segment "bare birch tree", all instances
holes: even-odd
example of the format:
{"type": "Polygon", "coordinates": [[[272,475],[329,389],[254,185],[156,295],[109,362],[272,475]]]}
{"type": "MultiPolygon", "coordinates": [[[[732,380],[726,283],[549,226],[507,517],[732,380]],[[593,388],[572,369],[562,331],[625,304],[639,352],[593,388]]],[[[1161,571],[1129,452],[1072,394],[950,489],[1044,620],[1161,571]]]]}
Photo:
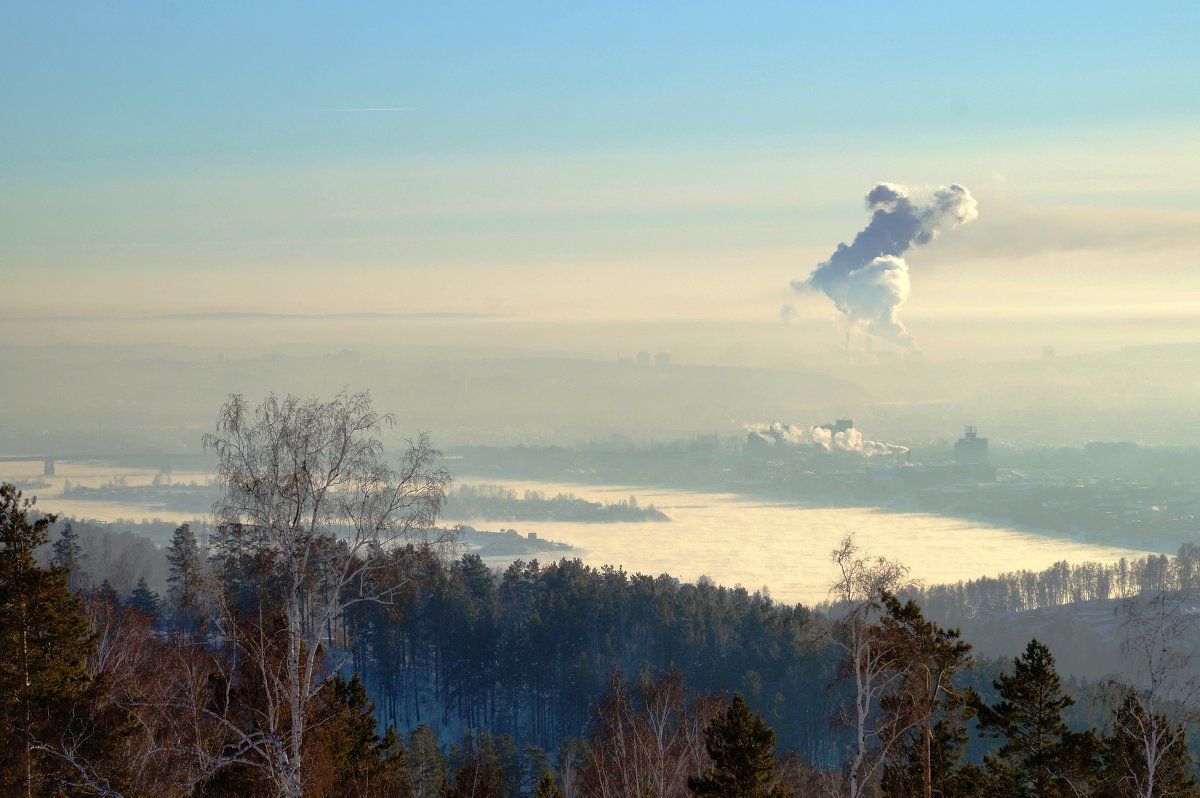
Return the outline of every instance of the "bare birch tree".
{"type": "Polygon", "coordinates": [[[89,690],[69,706],[53,736],[36,741],[37,748],[60,764],[59,786],[111,798],[140,795],[180,798],[191,795],[208,762],[222,746],[222,731],[204,710],[211,694],[207,684],[212,662],[204,649],[179,634],[164,638],[154,629],[151,617],[114,604],[101,595],[92,595],[83,603],[94,646],[86,661],[89,690]]]}
{"type": "Polygon", "coordinates": [[[699,696],[690,702],[681,672],[671,671],[654,680],[645,677],[631,693],[619,669],[610,678],[609,694],[599,708],[578,793],[591,798],[690,798],[686,777],[706,771],[711,765],[705,745],[704,730],[714,714],[722,708],[723,701],[715,696],[699,696]]]}
{"type": "Polygon", "coordinates": [[[205,450],[216,452],[223,493],[214,510],[227,577],[240,580],[244,591],[226,589],[219,625],[225,640],[253,673],[261,703],[250,722],[236,723],[228,713],[219,715],[231,744],[221,761],[248,761],[268,769],[281,797],[300,798],[303,786],[302,751],[313,703],[325,674],[320,654],[330,652],[334,628],[349,607],[360,602],[390,603],[402,587],[399,576],[389,571],[391,547],[426,542],[441,509],[451,476],[435,464],[439,454],[425,433],[410,443],[397,468],[387,462],[379,435],[395,421],[373,410],[369,393],[341,394],[328,401],[270,395],[253,411],[241,395],[231,395],[220,411],[215,434],[204,436],[205,450]]]}
{"type": "Polygon", "coordinates": [[[1123,735],[1133,742],[1136,760],[1126,773],[1113,775],[1129,784],[1140,798],[1152,798],[1162,793],[1158,783],[1164,767],[1186,747],[1185,726],[1198,717],[1197,701],[1200,696],[1200,681],[1196,676],[1192,655],[1196,645],[1196,617],[1189,593],[1160,591],[1131,597],[1120,605],[1124,635],[1122,649],[1133,667],[1131,685],[1115,682],[1117,707],[1114,713],[1114,734],[1123,735]]]}
{"type": "Polygon", "coordinates": [[[885,610],[884,599],[909,584],[907,567],[883,557],[869,557],[862,555],[852,536],[846,535],[831,556],[840,573],[831,587],[833,624],[831,641],[843,651],[840,675],[851,684],[852,693],[840,719],[853,730],[854,744],[846,773],[849,798],[861,798],[880,774],[890,751],[901,741],[912,725],[911,719],[881,710],[883,699],[899,689],[904,681],[905,643],[881,633],[880,621],[885,610]]]}

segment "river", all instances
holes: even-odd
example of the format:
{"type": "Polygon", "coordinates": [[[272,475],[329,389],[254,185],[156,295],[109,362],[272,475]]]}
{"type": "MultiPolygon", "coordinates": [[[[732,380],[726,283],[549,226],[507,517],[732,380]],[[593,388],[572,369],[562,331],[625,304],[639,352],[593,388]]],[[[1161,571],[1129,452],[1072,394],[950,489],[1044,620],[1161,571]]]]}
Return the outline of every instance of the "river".
{"type": "MultiPolygon", "coordinates": [[[[931,585],[1026,568],[1041,569],[1061,560],[1114,562],[1122,557],[1143,557],[1144,550],[938,515],[877,509],[816,507],[798,503],[760,501],[733,494],[692,492],[625,486],[593,486],[486,480],[518,491],[539,490],[549,495],[572,493],[588,500],[610,502],[635,496],[640,505],[653,504],[672,519],[656,523],[494,522],[483,518],[466,521],[480,530],[511,527],[575,547],[572,553],[591,565],[614,564],[636,573],[666,574],[690,581],[705,575],[720,584],[766,590],[779,601],[813,603],[824,599],[835,572],[829,555],[844,535],[853,533],[863,552],[899,560],[909,567],[913,577],[931,585]]],[[[49,486],[26,493],[40,495],[39,509],[96,520],[138,519],[191,520],[164,509],[135,504],[62,499],[60,494],[66,481],[94,486],[121,476],[131,485],[148,484],[157,476],[153,470],[115,467],[106,464],[59,462],[56,477],[41,477],[40,464],[0,463],[0,479],[44,480],[49,486]]],[[[212,474],[170,474],[172,482],[205,482],[212,474]]]]}
{"type": "MultiPolygon", "coordinates": [[[[589,486],[489,480],[521,492],[530,488],[547,494],[568,493],[594,501],[613,502],[635,495],[640,505],[652,504],[672,518],[670,522],[594,524],[563,522],[527,522],[502,524],[575,546],[575,555],[592,565],[618,564],[631,572],[672,575],[691,582],[703,575],[722,585],[741,585],[750,590],[765,589],[777,600],[812,603],[826,599],[829,583],[837,576],[830,555],[845,535],[853,534],[863,553],[896,559],[909,567],[911,576],[928,584],[950,582],[1025,568],[1041,569],[1061,560],[1114,562],[1122,557],[1142,557],[1146,551],[932,514],[866,508],[816,507],[802,503],[766,502],[737,495],[612,486],[589,486]]],[[[482,529],[496,529],[498,524],[481,519],[465,522],[482,529]]]]}

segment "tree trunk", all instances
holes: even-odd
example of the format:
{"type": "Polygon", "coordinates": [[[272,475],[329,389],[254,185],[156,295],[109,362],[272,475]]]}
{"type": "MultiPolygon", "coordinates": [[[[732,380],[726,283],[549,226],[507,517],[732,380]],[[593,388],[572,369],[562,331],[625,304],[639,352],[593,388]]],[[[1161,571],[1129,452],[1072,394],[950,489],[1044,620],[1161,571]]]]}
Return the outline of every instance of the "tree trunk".
{"type": "Polygon", "coordinates": [[[924,798],[932,798],[931,746],[932,731],[927,717],[926,723],[923,729],[924,742],[923,749],[923,794],[924,798]]]}
{"type": "Polygon", "coordinates": [[[22,650],[23,694],[22,699],[25,732],[22,736],[22,760],[25,798],[32,798],[32,764],[30,736],[31,732],[31,713],[29,705],[29,693],[31,685],[29,670],[28,639],[28,624],[23,611],[22,613],[22,650]]]}
{"type": "Polygon", "coordinates": [[[287,661],[291,732],[285,759],[282,798],[302,798],[302,786],[300,770],[304,728],[304,715],[307,702],[301,688],[301,667],[303,635],[301,625],[301,573],[294,569],[291,576],[288,605],[288,656],[287,661]]]}
{"type": "Polygon", "coordinates": [[[849,798],[860,798],[862,786],[859,782],[866,755],[866,734],[867,714],[864,710],[864,691],[861,658],[861,651],[855,651],[856,699],[856,740],[857,746],[850,771],[849,786],[849,798]]]}

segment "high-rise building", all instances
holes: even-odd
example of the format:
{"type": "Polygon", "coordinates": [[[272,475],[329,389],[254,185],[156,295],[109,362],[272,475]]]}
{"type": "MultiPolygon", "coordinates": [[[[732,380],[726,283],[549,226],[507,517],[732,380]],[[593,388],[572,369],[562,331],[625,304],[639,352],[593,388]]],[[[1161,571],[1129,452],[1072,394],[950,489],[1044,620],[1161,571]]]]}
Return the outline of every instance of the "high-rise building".
{"type": "Polygon", "coordinates": [[[964,436],[955,443],[955,461],[961,464],[986,464],[989,460],[988,448],[989,443],[987,438],[981,438],[977,436],[976,426],[966,426],[964,436]]]}

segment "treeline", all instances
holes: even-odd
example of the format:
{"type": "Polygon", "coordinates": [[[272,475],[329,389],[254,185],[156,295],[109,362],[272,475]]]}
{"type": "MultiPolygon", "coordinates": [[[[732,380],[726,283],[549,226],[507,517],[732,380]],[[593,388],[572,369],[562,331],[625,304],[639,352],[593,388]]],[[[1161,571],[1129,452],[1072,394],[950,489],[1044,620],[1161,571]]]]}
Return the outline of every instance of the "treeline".
{"type": "Polygon", "coordinates": [[[1063,560],[1041,571],[1026,570],[921,588],[908,588],[905,593],[915,598],[930,615],[951,623],[1006,613],[1022,612],[1095,600],[1121,599],[1152,592],[1200,590],[1200,543],[1182,543],[1176,556],[1152,555],[1132,560],[1124,558],[1113,564],[1091,562],[1073,565],[1063,560]]]}
{"type": "Polygon", "coordinates": [[[176,514],[184,513],[206,515],[211,509],[212,503],[219,494],[219,487],[210,483],[173,483],[160,472],[150,485],[129,485],[125,477],[119,475],[97,487],[91,487],[66,481],[62,493],[65,498],[88,501],[110,501],[140,504],[149,508],[156,508],[176,514]]]}
{"type": "MultiPolygon", "coordinates": [[[[141,580],[160,593],[166,587],[167,565],[163,550],[147,534],[169,534],[174,525],[165,522],[104,524],[73,519],[57,521],[48,528],[48,532],[66,540],[72,551],[70,563],[72,590],[99,587],[106,583],[119,594],[128,595],[141,580]]],[[[55,552],[47,547],[37,553],[40,561],[46,564],[55,552]]]]}
{"type": "Polygon", "coordinates": [[[652,505],[640,506],[634,495],[623,501],[605,503],[589,501],[569,493],[560,493],[550,498],[542,491],[527,490],[519,497],[514,489],[496,485],[462,485],[448,496],[444,512],[448,518],[480,519],[496,521],[568,521],[590,523],[636,522],[670,520],[667,516],[652,505]]]}

